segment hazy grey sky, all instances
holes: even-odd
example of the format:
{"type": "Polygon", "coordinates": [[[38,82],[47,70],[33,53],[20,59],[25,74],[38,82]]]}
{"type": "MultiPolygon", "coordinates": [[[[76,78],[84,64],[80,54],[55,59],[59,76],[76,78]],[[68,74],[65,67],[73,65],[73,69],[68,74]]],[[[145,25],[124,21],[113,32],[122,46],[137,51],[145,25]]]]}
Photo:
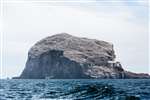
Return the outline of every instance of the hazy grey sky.
{"type": "Polygon", "coordinates": [[[34,45],[38,41],[46,36],[50,36],[54,34],[64,32],[77,36],[92,38],[100,40],[104,40],[113,43],[115,48],[114,48],[116,52],[117,58],[122,64],[124,68],[130,71],[137,72],[143,72],[148,73],[149,68],[148,51],[149,53],[148,46],[148,5],[146,0],[142,1],[137,0],[136,2],[132,2],[127,0],[117,0],[108,2],[104,2],[89,0],[93,2],[85,2],[88,0],[81,0],[81,2],[53,2],[50,0],[47,2],[41,2],[38,0],[34,0],[35,2],[19,0],[16,2],[5,1],[3,4],[3,24],[1,24],[3,27],[3,60],[2,73],[3,77],[9,77],[16,76],[20,75],[25,66],[25,63],[27,59],[27,53],[30,47],[34,45]]]}

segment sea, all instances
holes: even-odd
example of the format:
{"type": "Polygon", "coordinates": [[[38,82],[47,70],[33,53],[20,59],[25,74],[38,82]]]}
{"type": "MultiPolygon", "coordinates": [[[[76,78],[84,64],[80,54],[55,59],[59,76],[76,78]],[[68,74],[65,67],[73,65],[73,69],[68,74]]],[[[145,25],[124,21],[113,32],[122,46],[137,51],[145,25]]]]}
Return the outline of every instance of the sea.
{"type": "Polygon", "coordinates": [[[96,80],[90,79],[45,79],[9,79],[7,80],[0,80],[0,100],[150,100],[150,79],[100,79],[96,80]]]}

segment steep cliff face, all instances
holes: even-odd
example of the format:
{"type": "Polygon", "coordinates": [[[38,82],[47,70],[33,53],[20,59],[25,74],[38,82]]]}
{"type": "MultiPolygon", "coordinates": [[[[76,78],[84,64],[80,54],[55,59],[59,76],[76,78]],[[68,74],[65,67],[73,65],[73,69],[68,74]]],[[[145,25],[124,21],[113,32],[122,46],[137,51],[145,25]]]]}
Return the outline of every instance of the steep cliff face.
{"type": "Polygon", "coordinates": [[[112,44],[104,41],[95,40],[95,39],[80,38],[64,33],[60,34],[59,34],[48,37],[36,43],[29,51],[28,55],[28,59],[26,63],[26,66],[20,77],[20,78],[31,79],[43,79],[47,78],[58,79],[71,79],[76,78],[80,79],[87,78],[125,78],[126,74],[124,70],[119,62],[115,62],[115,55],[114,51],[113,46],[112,44]]]}

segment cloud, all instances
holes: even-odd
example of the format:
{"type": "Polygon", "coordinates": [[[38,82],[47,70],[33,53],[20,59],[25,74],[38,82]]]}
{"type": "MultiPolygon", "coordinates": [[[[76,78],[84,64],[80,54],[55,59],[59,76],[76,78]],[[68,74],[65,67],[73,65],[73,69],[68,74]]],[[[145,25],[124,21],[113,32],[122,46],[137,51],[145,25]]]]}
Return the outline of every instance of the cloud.
{"type": "Polygon", "coordinates": [[[145,6],[148,7],[149,5],[149,0],[136,0],[136,3],[141,6],[145,6]]]}

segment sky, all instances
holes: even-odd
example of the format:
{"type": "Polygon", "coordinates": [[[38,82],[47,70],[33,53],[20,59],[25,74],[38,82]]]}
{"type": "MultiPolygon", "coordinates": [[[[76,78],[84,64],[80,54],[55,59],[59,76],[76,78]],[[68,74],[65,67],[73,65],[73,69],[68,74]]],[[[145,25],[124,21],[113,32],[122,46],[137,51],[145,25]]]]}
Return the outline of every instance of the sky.
{"type": "Polygon", "coordinates": [[[123,68],[129,71],[140,73],[149,73],[149,49],[148,16],[148,0],[110,0],[106,1],[102,0],[77,0],[79,1],[67,0],[63,1],[59,0],[46,0],[42,1],[38,0],[3,0],[1,9],[2,13],[0,24],[1,32],[1,69],[0,73],[2,78],[18,76],[20,75],[24,68],[26,63],[28,50],[38,41],[46,37],[59,33],[65,32],[75,36],[101,40],[107,41],[113,43],[115,51],[117,57],[116,60],[121,62],[123,68]]]}

